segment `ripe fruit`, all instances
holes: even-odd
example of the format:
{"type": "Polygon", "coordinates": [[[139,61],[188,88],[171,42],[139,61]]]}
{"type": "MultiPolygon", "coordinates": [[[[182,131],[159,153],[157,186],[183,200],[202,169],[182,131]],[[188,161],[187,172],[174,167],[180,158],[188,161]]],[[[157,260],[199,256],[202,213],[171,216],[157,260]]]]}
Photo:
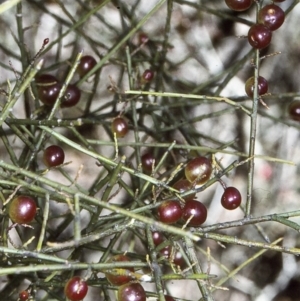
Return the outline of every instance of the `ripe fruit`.
{"type": "Polygon", "coordinates": [[[174,248],[170,245],[167,246],[158,252],[168,260],[172,261],[172,264],[176,266],[180,266],[178,267],[183,268],[185,267],[185,262],[182,255],[180,251],[175,251],[174,253],[174,248]]]}
{"type": "Polygon", "coordinates": [[[152,233],[152,237],[154,245],[157,246],[163,242],[165,240],[163,234],[161,232],[155,231],[153,232],[152,233]]]}
{"type": "Polygon", "coordinates": [[[259,11],[258,16],[258,22],[266,26],[272,31],[273,31],[279,28],[283,23],[285,19],[285,14],[283,10],[278,6],[273,4],[269,4],[264,7],[259,11]]]}
{"type": "Polygon", "coordinates": [[[81,77],[85,76],[97,63],[93,56],[87,55],[82,57],[79,64],[77,68],[77,72],[79,75],[81,77]]]}
{"type": "Polygon", "coordinates": [[[66,284],[64,290],[64,292],[67,298],[72,301],[79,301],[83,299],[86,295],[88,290],[88,286],[86,282],[78,276],[73,276],[66,284]]]}
{"type": "Polygon", "coordinates": [[[250,8],[253,3],[253,0],[225,0],[225,2],[229,8],[235,11],[244,11],[250,8]]]}
{"type": "Polygon", "coordinates": [[[165,297],[165,301],[174,301],[176,300],[172,297],[168,295],[163,296],[165,297]]]}
{"type": "Polygon", "coordinates": [[[187,201],[183,209],[182,219],[183,219],[186,223],[189,219],[188,226],[192,226],[197,227],[201,225],[206,221],[207,215],[207,210],[205,206],[200,202],[196,200],[189,200],[191,201],[187,201]],[[193,216],[192,218],[190,217],[193,216]]]}
{"type": "Polygon", "coordinates": [[[129,283],[122,285],[118,290],[118,301],[146,301],[146,294],[144,290],[144,289],[140,283],[129,283]]]}
{"type": "Polygon", "coordinates": [[[288,109],[289,115],[292,119],[296,121],[300,121],[300,101],[298,100],[299,101],[294,101],[290,103],[288,109]]]}
{"type": "Polygon", "coordinates": [[[172,200],[168,201],[165,201],[159,206],[158,211],[158,216],[160,221],[166,224],[172,224],[177,222],[181,217],[182,213],[182,209],[179,203],[180,202],[174,201],[176,200],[172,200]]]}
{"type": "MultiPolygon", "coordinates": [[[[113,285],[122,285],[132,280],[132,276],[131,278],[127,273],[134,272],[134,268],[116,268],[110,271],[105,271],[105,275],[108,281],[113,285]]],[[[118,262],[128,262],[131,260],[125,255],[119,254],[121,255],[116,255],[109,259],[107,263],[118,262]]]]}
{"type": "MultiPolygon", "coordinates": [[[[191,189],[192,187],[191,183],[186,179],[182,179],[178,181],[177,181],[172,187],[178,190],[180,193],[181,194],[191,189]]],[[[184,197],[182,198],[186,201],[194,199],[196,195],[195,193],[194,193],[184,197]]]]}
{"type": "Polygon", "coordinates": [[[185,168],[185,175],[188,181],[192,183],[196,182],[197,185],[203,184],[207,181],[208,181],[210,177],[212,172],[212,168],[211,161],[205,157],[197,157],[188,162],[188,163],[185,168]]]}
{"type": "Polygon", "coordinates": [[[155,160],[154,156],[150,153],[144,153],[146,154],[142,155],[141,160],[142,167],[145,172],[151,172],[155,162],[155,160]]]}
{"type": "Polygon", "coordinates": [[[55,145],[51,145],[45,149],[43,156],[43,160],[44,164],[48,167],[53,167],[58,166],[64,163],[65,154],[64,153],[63,149],[59,146],[55,145]]]}
{"type": "Polygon", "coordinates": [[[242,198],[240,193],[239,190],[234,187],[227,187],[224,192],[221,198],[221,203],[224,208],[228,210],[233,210],[240,206],[242,198]]]}
{"type": "Polygon", "coordinates": [[[255,24],[251,26],[248,32],[248,41],[253,48],[258,49],[262,49],[266,47],[270,44],[272,37],[272,33],[270,29],[264,25],[262,24],[255,24]]]}
{"type": "MultiPolygon", "coordinates": [[[[268,83],[266,79],[264,77],[260,76],[258,78],[258,95],[262,95],[267,93],[268,91],[268,83]]],[[[253,97],[254,87],[254,77],[251,77],[246,81],[245,86],[245,91],[247,95],[251,98],[253,97]]]]}
{"type": "Polygon", "coordinates": [[[142,32],[139,34],[139,43],[141,44],[145,44],[147,43],[149,39],[148,35],[142,32]]]}
{"type": "Polygon", "coordinates": [[[61,87],[61,85],[55,77],[49,74],[41,74],[36,77],[38,96],[41,102],[42,102],[46,105],[52,106],[55,102],[59,94],[61,87]]]}
{"type": "Polygon", "coordinates": [[[122,117],[116,117],[112,122],[111,128],[113,133],[115,133],[117,138],[122,138],[127,134],[128,130],[128,124],[126,120],[122,117]]]}
{"type": "Polygon", "coordinates": [[[74,106],[79,102],[81,95],[81,93],[78,87],[74,85],[71,84],[67,86],[66,90],[61,102],[61,106],[62,108],[66,107],[70,107],[74,106]]]}
{"type": "Polygon", "coordinates": [[[154,76],[154,72],[152,70],[148,69],[146,69],[142,75],[142,83],[146,83],[151,81],[152,80],[154,76]]]}
{"type": "Polygon", "coordinates": [[[36,204],[33,198],[23,195],[22,195],[15,197],[10,203],[8,209],[8,213],[10,218],[14,223],[21,224],[27,224],[31,222],[34,218],[36,214],[36,204]]]}
{"type": "Polygon", "coordinates": [[[22,291],[19,293],[19,297],[20,301],[27,301],[29,297],[29,295],[28,291],[24,291],[26,290],[22,291]]]}

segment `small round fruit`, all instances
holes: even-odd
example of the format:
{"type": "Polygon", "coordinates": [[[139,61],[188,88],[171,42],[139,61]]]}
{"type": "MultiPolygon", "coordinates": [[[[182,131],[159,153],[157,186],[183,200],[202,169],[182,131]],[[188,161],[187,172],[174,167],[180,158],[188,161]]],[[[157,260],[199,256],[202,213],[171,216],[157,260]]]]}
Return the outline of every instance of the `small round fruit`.
{"type": "Polygon", "coordinates": [[[29,295],[28,291],[24,290],[25,291],[21,291],[19,294],[19,300],[22,301],[27,301],[29,299],[29,295]]]}
{"type": "Polygon", "coordinates": [[[85,76],[89,71],[93,69],[93,68],[97,63],[94,57],[89,55],[87,55],[82,57],[76,71],[79,75],[81,77],[85,76]]]}
{"type": "Polygon", "coordinates": [[[250,8],[253,3],[253,0],[225,0],[226,5],[231,9],[235,11],[244,11],[250,8]]]}
{"type": "Polygon", "coordinates": [[[145,172],[151,172],[155,163],[155,159],[153,155],[150,153],[146,153],[142,155],[141,160],[142,167],[145,172]]]}
{"type": "Polygon", "coordinates": [[[38,96],[41,102],[43,102],[45,105],[52,106],[55,102],[58,96],[61,89],[61,85],[58,81],[57,78],[49,74],[41,74],[36,77],[37,88],[38,96]]]}
{"type": "Polygon", "coordinates": [[[27,224],[31,222],[34,218],[36,214],[36,204],[33,198],[23,195],[21,195],[16,197],[9,203],[8,212],[10,218],[14,223],[21,224],[27,224]]]}
{"type": "Polygon", "coordinates": [[[190,200],[192,201],[187,201],[183,209],[182,219],[186,222],[189,221],[187,225],[190,226],[197,227],[201,225],[206,221],[207,217],[207,210],[205,206],[200,202],[196,200],[190,200]]]}
{"type": "Polygon", "coordinates": [[[239,191],[239,190],[234,187],[227,187],[224,191],[224,192],[221,198],[221,203],[224,208],[228,210],[233,210],[240,206],[242,199],[241,195],[239,191]]]}
{"type": "Polygon", "coordinates": [[[248,41],[253,48],[258,49],[262,49],[266,47],[270,44],[272,37],[272,32],[269,28],[262,24],[255,24],[251,26],[248,32],[248,41]]]}
{"type": "MultiPolygon", "coordinates": [[[[107,279],[112,285],[115,285],[119,286],[124,284],[127,283],[133,279],[128,275],[130,272],[134,272],[134,268],[117,268],[111,271],[105,271],[105,275],[107,279]],[[119,271],[120,275],[118,273],[119,271]]],[[[119,262],[130,262],[130,259],[125,255],[120,254],[112,257],[108,260],[108,263],[119,262]]]]}
{"type": "Polygon", "coordinates": [[[123,138],[128,132],[128,124],[126,120],[122,117],[116,117],[112,122],[111,129],[113,134],[114,133],[115,133],[117,138],[123,138]]]}
{"type": "MultiPolygon", "coordinates": [[[[179,191],[180,193],[181,194],[182,194],[187,191],[189,191],[192,187],[191,183],[186,179],[182,179],[178,181],[172,186],[172,187],[179,191]]],[[[182,198],[186,201],[195,199],[196,194],[197,193],[193,193],[189,195],[182,198]]]]}
{"type": "Polygon", "coordinates": [[[278,6],[274,4],[270,4],[265,6],[259,11],[258,16],[258,22],[266,26],[272,31],[273,31],[279,28],[283,23],[285,19],[285,14],[283,10],[278,6]]]}
{"type": "MultiPolygon", "coordinates": [[[[268,91],[268,82],[264,77],[260,76],[258,78],[258,95],[262,95],[267,93],[268,91]]],[[[245,86],[245,91],[247,95],[251,98],[253,97],[254,87],[254,77],[251,77],[246,81],[245,86]]]]}
{"type": "Polygon", "coordinates": [[[296,101],[298,100],[294,101],[289,104],[288,111],[290,118],[291,118],[296,121],[300,121],[300,101],[296,101]]]}
{"type": "Polygon", "coordinates": [[[178,202],[174,200],[169,200],[171,201],[165,201],[159,206],[158,210],[158,214],[159,220],[163,223],[167,224],[171,224],[175,223],[181,218],[182,214],[182,209],[179,203],[180,202],[178,202]]]}
{"type": "Polygon", "coordinates": [[[81,92],[77,86],[71,84],[67,86],[64,96],[62,97],[61,106],[63,108],[68,107],[72,107],[76,105],[79,101],[81,96],[81,92]]]}
{"type": "Polygon", "coordinates": [[[78,301],[83,300],[86,295],[88,290],[88,286],[86,282],[78,276],[75,276],[70,279],[69,279],[64,288],[64,292],[67,298],[72,301],[78,301]]]}
{"type": "Polygon", "coordinates": [[[188,162],[188,163],[185,168],[185,176],[188,181],[192,183],[196,182],[197,185],[203,184],[208,181],[210,177],[212,172],[212,168],[211,161],[205,157],[197,157],[188,162]]]}
{"type": "Polygon", "coordinates": [[[152,81],[152,80],[154,76],[154,72],[152,70],[148,69],[146,69],[142,75],[142,82],[146,83],[152,81]]]}
{"type": "Polygon", "coordinates": [[[176,300],[172,297],[168,295],[163,296],[165,297],[165,301],[174,301],[176,300]]]}
{"type": "Polygon", "coordinates": [[[139,43],[142,44],[146,44],[149,40],[149,38],[147,34],[143,32],[142,31],[139,35],[139,43]]]}
{"type": "Polygon", "coordinates": [[[153,232],[152,233],[152,237],[154,245],[157,246],[159,245],[165,240],[163,234],[161,232],[155,231],[153,232]]]}
{"type": "Polygon", "coordinates": [[[45,149],[43,156],[43,160],[44,164],[48,167],[55,167],[60,165],[64,163],[65,154],[64,153],[63,149],[59,146],[55,145],[51,145],[45,149]]]}
{"type": "Polygon", "coordinates": [[[128,283],[119,287],[118,292],[118,301],[146,301],[146,294],[144,289],[140,283],[128,283]]]}

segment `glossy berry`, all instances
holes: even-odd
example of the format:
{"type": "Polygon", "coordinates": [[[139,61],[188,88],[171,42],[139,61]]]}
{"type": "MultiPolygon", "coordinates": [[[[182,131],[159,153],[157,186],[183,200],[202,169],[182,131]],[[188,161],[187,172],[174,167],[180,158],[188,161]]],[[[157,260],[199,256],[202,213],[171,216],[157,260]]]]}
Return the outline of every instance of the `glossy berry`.
{"type": "Polygon", "coordinates": [[[174,249],[170,244],[159,251],[160,255],[167,259],[167,260],[172,261],[172,264],[181,268],[184,268],[185,266],[185,262],[182,255],[180,251],[175,251],[174,253],[174,249]]]}
{"type": "Polygon", "coordinates": [[[272,37],[272,32],[269,28],[262,24],[255,24],[251,26],[248,32],[248,41],[251,46],[256,49],[262,49],[266,47],[270,44],[272,37]]]}
{"type": "Polygon", "coordinates": [[[21,195],[16,197],[9,203],[8,212],[10,218],[14,223],[21,224],[29,224],[34,218],[36,214],[36,205],[35,201],[31,197],[23,195],[21,195]]]}
{"type": "Polygon", "coordinates": [[[19,294],[19,300],[22,301],[27,301],[29,299],[29,295],[28,291],[24,290],[25,291],[21,291],[19,294]]]}
{"type": "Polygon", "coordinates": [[[154,72],[152,70],[148,69],[146,69],[142,75],[142,83],[146,83],[152,81],[152,80],[154,76],[154,72]]]}
{"type": "Polygon", "coordinates": [[[79,64],[77,68],[77,72],[81,78],[82,77],[85,76],[97,63],[94,57],[89,55],[87,55],[82,57],[79,64]]]}
{"type": "Polygon", "coordinates": [[[49,74],[41,74],[36,77],[38,96],[41,102],[45,104],[45,105],[52,106],[55,102],[58,96],[61,89],[61,85],[58,81],[57,78],[49,74]]]}
{"type": "Polygon", "coordinates": [[[283,23],[285,19],[285,14],[283,10],[278,6],[274,4],[270,4],[265,6],[259,11],[258,16],[258,22],[266,26],[272,31],[273,31],[279,28],[283,23]]]}
{"type": "Polygon", "coordinates": [[[172,297],[168,295],[163,296],[165,297],[165,301],[174,301],[176,300],[172,297]]]}
{"type": "Polygon", "coordinates": [[[207,210],[205,206],[200,202],[196,200],[190,200],[192,201],[187,201],[183,209],[182,219],[186,222],[189,221],[187,225],[190,226],[197,227],[201,225],[206,221],[207,217],[207,210]]]}
{"type": "MultiPolygon", "coordinates": [[[[177,181],[172,187],[179,191],[180,193],[181,194],[182,194],[187,191],[188,191],[192,188],[192,184],[186,179],[182,179],[178,181],[177,181]]],[[[189,195],[182,198],[186,201],[194,199],[196,195],[197,194],[193,193],[189,195]]]]}
{"type": "Polygon", "coordinates": [[[298,100],[299,101],[294,101],[289,104],[288,111],[290,118],[296,121],[300,121],[300,101],[298,100]]]}
{"type": "MultiPolygon", "coordinates": [[[[268,83],[266,79],[264,77],[260,76],[258,78],[258,95],[262,95],[267,93],[268,91],[268,83]]],[[[254,89],[254,77],[251,77],[246,81],[245,86],[245,91],[247,95],[251,98],[253,97],[254,89]]]]}
{"type": "Polygon", "coordinates": [[[51,145],[44,150],[43,159],[44,164],[48,167],[55,167],[60,165],[64,163],[65,154],[64,153],[63,149],[59,146],[55,145],[51,145]]]}
{"type": "Polygon", "coordinates": [[[78,301],[83,300],[86,295],[88,290],[88,286],[86,282],[78,276],[75,276],[68,280],[68,281],[65,285],[64,292],[67,298],[72,301],[78,301]]]}
{"type": "Polygon", "coordinates": [[[253,3],[253,0],[225,0],[225,2],[229,8],[235,11],[244,11],[250,8],[253,3]]]}
{"type": "Polygon", "coordinates": [[[182,209],[179,203],[179,202],[172,200],[168,201],[165,201],[159,206],[158,211],[158,216],[160,221],[166,224],[172,224],[177,222],[181,217],[182,213],[182,209]]]}
{"type": "Polygon", "coordinates": [[[62,98],[61,103],[61,107],[63,108],[68,107],[72,107],[76,105],[79,101],[81,96],[81,92],[77,86],[71,84],[67,86],[64,96],[62,98]]]}
{"type": "MultiPolygon", "coordinates": [[[[116,285],[119,286],[124,284],[127,283],[133,279],[129,276],[130,272],[134,272],[134,268],[116,268],[116,269],[109,271],[105,271],[105,275],[107,279],[112,285],[116,285]]],[[[109,259],[107,263],[118,262],[128,262],[131,260],[125,255],[119,254],[121,255],[116,255],[109,259]]]]}
{"type": "Polygon", "coordinates": [[[117,117],[112,121],[111,130],[112,128],[112,133],[115,133],[117,138],[123,138],[128,132],[128,124],[126,120],[122,117],[117,117]]]}
{"type": "Polygon", "coordinates": [[[128,283],[119,287],[118,292],[118,301],[146,301],[146,294],[144,289],[140,283],[128,283]]]}
{"type": "Polygon", "coordinates": [[[141,160],[142,167],[145,172],[151,172],[154,166],[155,160],[154,156],[150,153],[146,153],[142,155],[141,160]]]}
{"type": "Polygon", "coordinates": [[[154,245],[157,246],[161,244],[165,239],[162,233],[157,231],[153,231],[155,232],[152,232],[152,237],[154,245]]]}
{"type": "Polygon", "coordinates": [[[188,162],[188,163],[185,168],[185,176],[188,181],[192,183],[194,183],[194,182],[198,185],[203,184],[208,181],[210,177],[212,172],[212,168],[211,161],[205,157],[197,157],[188,162]]]}
{"type": "Polygon", "coordinates": [[[221,203],[224,208],[228,210],[233,210],[240,206],[242,199],[241,195],[239,191],[239,190],[234,187],[227,187],[224,191],[224,192],[221,198],[221,203]]]}

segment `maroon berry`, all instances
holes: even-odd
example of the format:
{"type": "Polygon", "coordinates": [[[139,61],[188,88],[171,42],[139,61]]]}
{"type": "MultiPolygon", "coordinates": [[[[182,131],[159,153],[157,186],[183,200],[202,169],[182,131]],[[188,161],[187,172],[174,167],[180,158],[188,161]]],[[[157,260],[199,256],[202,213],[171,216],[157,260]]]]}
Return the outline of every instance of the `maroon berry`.
{"type": "Polygon", "coordinates": [[[225,2],[229,8],[235,11],[244,11],[250,8],[253,3],[253,0],[225,0],[225,2]]]}
{"type": "Polygon", "coordinates": [[[160,221],[166,224],[172,224],[177,222],[181,217],[182,213],[182,209],[179,203],[179,202],[171,200],[169,201],[165,201],[159,206],[158,211],[158,216],[160,221]]]}
{"type": "Polygon", "coordinates": [[[165,240],[163,234],[161,232],[155,231],[153,232],[152,233],[152,237],[154,245],[157,246],[159,245],[165,240]]]}
{"type": "Polygon", "coordinates": [[[19,293],[19,297],[20,301],[27,301],[29,299],[29,295],[28,291],[24,290],[25,291],[22,291],[19,293]]]}
{"type": "MultiPolygon", "coordinates": [[[[266,79],[264,77],[260,76],[258,78],[258,95],[262,95],[267,93],[268,91],[268,83],[266,79]]],[[[251,77],[246,81],[245,86],[245,90],[247,95],[251,98],[253,97],[254,87],[254,77],[251,77]]]]}
{"type": "MultiPolygon", "coordinates": [[[[178,181],[172,186],[172,187],[180,192],[180,194],[182,194],[187,191],[188,191],[192,188],[192,184],[186,179],[182,179],[178,181]]],[[[193,193],[189,195],[182,198],[186,201],[194,199],[196,195],[197,194],[193,193]]]]}
{"type": "Polygon", "coordinates": [[[146,294],[144,289],[140,283],[129,283],[122,285],[118,290],[118,301],[146,301],[146,294]]]}
{"type": "Polygon", "coordinates": [[[187,201],[183,209],[182,219],[186,222],[189,221],[187,226],[190,226],[197,227],[201,225],[206,221],[207,215],[207,210],[205,206],[200,202],[196,200],[190,200],[192,201],[187,201]]]}
{"type": "Polygon", "coordinates": [[[258,16],[258,22],[266,26],[272,31],[273,31],[279,28],[283,23],[285,19],[285,14],[283,10],[278,6],[274,4],[269,4],[264,7],[259,11],[258,16]]]}
{"type": "Polygon", "coordinates": [[[71,84],[67,86],[66,90],[61,102],[61,107],[63,108],[68,107],[72,107],[76,105],[79,101],[81,96],[81,93],[78,87],[74,85],[71,84]]]}
{"type": "Polygon", "coordinates": [[[152,81],[152,80],[154,76],[154,72],[152,70],[146,69],[142,75],[142,82],[144,82],[144,83],[152,81]]]}
{"type": "Polygon", "coordinates": [[[42,102],[46,105],[53,106],[59,94],[61,89],[61,85],[55,77],[49,74],[41,74],[43,75],[38,75],[36,78],[38,96],[41,102],[42,102]]]}
{"type": "Polygon", "coordinates": [[[270,44],[272,37],[272,33],[270,29],[264,25],[262,24],[255,24],[251,26],[248,32],[248,40],[251,46],[256,49],[262,49],[266,47],[270,44]]]}
{"type": "Polygon", "coordinates": [[[85,76],[89,71],[93,69],[93,68],[97,63],[93,56],[87,55],[82,57],[79,64],[77,68],[77,72],[81,78],[82,77],[85,76]]]}
{"type": "Polygon", "coordinates": [[[288,111],[289,115],[292,119],[296,121],[300,121],[300,102],[299,100],[295,100],[297,101],[294,101],[289,104],[288,111]]]}
{"type": "Polygon", "coordinates": [[[23,195],[21,195],[16,197],[9,203],[8,212],[10,218],[14,223],[21,224],[29,224],[34,218],[36,214],[36,205],[35,201],[31,197],[23,195]]]}
{"type": "Polygon", "coordinates": [[[144,153],[146,154],[142,155],[141,160],[142,167],[145,172],[151,172],[155,162],[155,160],[154,156],[150,153],[144,153]]]}
{"type": "Polygon", "coordinates": [[[123,138],[128,132],[128,124],[126,120],[122,117],[116,117],[112,122],[111,128],[113,133],[115,133],[117,138],[123,138]]]}
{"type": "Polygon", "coordinates": [[[44,152],[43,157],[44,164],[48,167],[53,167],[58,166],[64,163],[64,161],[65,155],[63,150],[60,146],[54,145],[50,145],[52,146],[47,147],[44,152]]]}
{"type": "Polygon", "coordinates": [[[227,187],[224,191],[224,192],[221,198],[221,203],[224,208],[228,210],[233,210],[240,206],[242,199],[241,195],[239,191],[239,190],[234,187],[227,187]]]}
{"type": "Polygon", "coordinates": [[[142,32],[139,34],[139,43],[141,44],[145,44],[147,43],[149,39],[148,35],[142,32]]]}
{"type": "Polygon", "coordinates": [[[78,276],[73,276],[66,284],[64,290],[64,292],[67,298],[72,301],[78,301],[83,300],[86,295],[88,290],[88,286],[86,282],[78,276]]]}
{"type": "Polygon", "coordinates": [[[188,162],[188,163],[185,168],[185,175],[187,180],[192,183],[196,182],[197,185],[203,184],[208,181],[210,177],[212,172],[212,168],[211,161],[205,157],[197,157],[188,162]]]}

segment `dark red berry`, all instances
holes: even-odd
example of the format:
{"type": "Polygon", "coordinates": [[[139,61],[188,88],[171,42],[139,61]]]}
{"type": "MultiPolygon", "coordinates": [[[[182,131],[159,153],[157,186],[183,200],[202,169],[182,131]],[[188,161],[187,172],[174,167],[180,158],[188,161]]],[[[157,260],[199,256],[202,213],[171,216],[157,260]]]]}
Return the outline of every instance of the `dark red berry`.
{"type": "Polygon", "coordinates": [[[19,297],[20,301],[27,301],[29,297],[29,295],[28,291],[24,291],[26,290],[22,291],[19,293],[19,297]]]}
{"type": "Polygon", "coordinates": [[[49,42],[49,38],[45,38],[47,39],[44,39],[43,44],[43,46],[47,45],[49,42]]]}
{"type": "MultiPolygon", "coordinates": [[[[182,194],[187,191],[188,191],[192,188],[192,184],[186,179],[182,179],[178,181],[172,186],[172,187],[179,191],[180,193],[181,194],[182,194]]],[[[182,198],[186,201],[194,199],[196,195],[196,193],[193,193],[189,195],[182,198]]]]}
{"type": "Polygon", "coordinates": [[[155,160],[154,156],[150,153],[146,153],[142,155],[141,160],[142,167],[145,172],[151,172],[154,166],[155,160]]]}
{"type": "Polygon", "coordinates": [[[64,163],[64,161],[65,155],[63,150],[60,146],[54,145],[50,145],[52,146],[47,147],[44,152],[43,157],[44,164],[48,167],[53,167],[58,166],[64,163]]]}
{"type": "Polygon", "coordinates": [[[188,221],[188,226],[190,226],[197,227],[201,225],[206,221],[207,215],[207,210],[205,206],[200,202],[196,200],[189,200],[191,201],[187,201],[183,209],[182,219],[186,222],[188,221]]]}
{"type": "Polygon", "coordinates": [[[37,86],[38,96],[41,102],[42,102],[46,105],[52,106],[55,102],[58,96],[61,89],[61,85],[55,77],[49,74],[47,74],[37,75],[36,80],[37,86]]]}
{"type": "Polygon", "coordinates": [[[158,211],[158,216],[160,221],[166,224],[172,224],[177,222],[181,217],[182,213],[182,209],[179,202],[171,200],[169,201],[165,201],[159,206],[158,211]]]}
{"type": "Polygon", "coordinates": [[[285,14],[283,10],[278,6],[274,4],[270,4],[265,6],[259,11],[258,16],[258,22],[266,26],[272,31],[273,31],[279,28],[283,23],[285,19],[285,14]]]}
{"type": "Polygon", "coordinates": [[[117,138],[123,138],[128,132],[128,124],[126,120],[122,117],[116,117],[112,122],[111,128],[113,133],[115,133],[117,138]]]}
{"type": "Polygon", "coordinates": [[[270,44],[272,37],[272,32],[269,28],[262,24],[255,24],[251,26],[248,32],[248,40],[251,46],[256,49],[262,49],[266,47],[270,44]]]}
{"type": "Polygon", "coordinates": [[[154,245],[157,246],[163,242],[165,240],[163,234],[161,232],[155,231],[153,233],[152,231],[152,236],[154,245]]]}
{"type": "Polygon", "coordinates": [[[154,72],[152,70],[146,69],[142,75],[142,82],[144,82],[144,83],[152,81],[152,80],[154,76],[154,72]]]}
{"type": "MultiPolygon", "coordinates": [[[[105,271],[105,275],[107,279],[112,285],[116,285],[118,286],[127,283],[132,280],[132,278],[129,274],[130,272],[134,272],[134,268],[120,268],[113,270],[109,271],[105,271]]],[[[130,262],[130,259],[125,255],[119,254],[121,255],[116,255],[109,259],[108,261],[109,263],[118,262],[130,262]]]]}
{"type": "Polygon", "coordinates": [[[198,185],[203,184],[208,181],[210,177],[212,172],[212,168],[211,161],[205,157],[197,157],[188,162],[188,163],[185,168],[185,174],[186,178],[189,182],[194,183],[194,182],[198,185]]]}
{"type": "Polygon", "coordinates": [[[78,87],[74,85],[70,84],[71,85],[68,85],[65,91],[65,93],[61,101],[61,107],[63,108],[68,107],[72,107],[76,105],[79,101],[81,96],[81,93],[78,87]]]}
{"type": "Polygon", "coordinates": [[[181,268],[184,268],[185,264],[185,262],[182,255],[180,251],[176,251],[176,249],[174,253],[174,249],[170,244],[159,251],[159,254],[164,257],[168,260],[172,262],[173,265],[178,266],[181,268]]]}
{"type": "Polygon", "coordinates": [[[31,197],[23,195],[21,195],[16,197],[9,203],[8,212],[10,218],[14,223],[21,224],[27,224],[31,222],[34,218],[36,214],[36,205],[35,201],[31,197]]]}
{"type": "Polygon", "coordinates": [[[147,43],[149,39],[148,35],[142,32],[139,34],[139,43],[141,44],[145,44],[147,43]]]}
{"type": "Polygon", "coordinates": [[[118,290],[118,301],[146,301],[146,294],[144,289],[140,283],[129,283],[122,285],[118,290]]]}
{"type": "Polygon", "coordinates": [[[82,57],[79,64],[77,68],[77,72],[81,78],[82,77],[85,76],[89,71],[93,69],[93,68],[97,63],[94,57],[89,55],[87,55],[82,57]]]}
{"type": "Polygon", "coordinates": [[[72,301],[78,301],[83,300],[86,295],[88,290],[88,286],[86,282],[78,276],[75,276],[68,280],[68,281],[65,286],[64,291],[65,294],[68,299],[72,301]]]}
{"type": "Polygon", "coordinates": [[[289,115],[292,119],[296,121],[300,121],[300,102],[299,100],[295,100],[297,101],[294,101],[289,104],[288,111],[289,115]]]}
{"type": "Polygon", "coordinates": [[[172,297],[168,295],[163,296],[165,297],[165,301],[174,301],[176,300],[172,297]]]}
{"type": "Polygon", "coordinates": [[[225,0],[225,2],[229,8],[235,11],[244,11],[250,8],[253,3],[253,0],[225,0]]]}
{"type": "Polygon", "coordinates": [[[239,191],[239,190],[234,187],[227,187],[224,191],[224,192],[221,198],[221,203],[224,208],[228,210],[233,210],[240,206],[242,199],[241,195],[239,191]]]}
{"type": "MultiPolygon", "coordinates": [[[[258,78],[258,95],[262,95],[267,93],[268,91],[268,83],[266,79],[264,77],[260,76],[258,78]]],[[[251,98],[253,97],[254,87],[254,77],[251,77],[246,81],[245,86],[245,90],[247,95],[251,98]]]]}

